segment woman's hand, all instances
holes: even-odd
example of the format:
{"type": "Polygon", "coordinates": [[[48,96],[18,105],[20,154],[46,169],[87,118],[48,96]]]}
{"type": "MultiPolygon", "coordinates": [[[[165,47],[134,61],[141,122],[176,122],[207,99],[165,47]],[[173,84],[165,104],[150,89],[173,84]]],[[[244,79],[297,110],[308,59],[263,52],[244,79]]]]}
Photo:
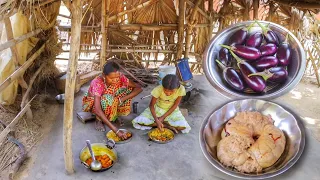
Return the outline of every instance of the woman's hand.
{"type": "Polygon", "coordinates": [[[128,138],[125,132],[124,132],[120,130],[118,130],[116,134],[116,135],[122,139],[123,140],[129,139],[128,138]]]}
{"type": "Polygon", "coordinates": [[[158,119],[155,120],[155,121],[157,125],[157,127],[158,127],[160,131],[162,131],[164,126],[162,122],[158,119]]]}
{"type": "Polygon", "coordinates": [[[165,118],[164,116],[160,116],[162,117],[158,117],[158,119],[162,124],[164,122],[165,118]]]}

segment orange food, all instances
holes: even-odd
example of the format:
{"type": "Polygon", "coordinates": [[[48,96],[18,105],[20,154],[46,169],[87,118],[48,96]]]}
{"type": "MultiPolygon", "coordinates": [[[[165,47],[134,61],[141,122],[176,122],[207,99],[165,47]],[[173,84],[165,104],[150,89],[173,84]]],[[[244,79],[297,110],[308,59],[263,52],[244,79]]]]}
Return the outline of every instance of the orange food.
{"type": "MultiPolygon", "coordinates": [[[[100,162],[102,166],[102,168],[106,168],[110,167],[113,163],[111,159],[110,159],[108,155],[104,154],[106,155],[99,156],[95,156],[96,160],[100,162]]],[[[92,163],[92,159],[91,157],[89,158],[84,162],[89,165],[92,163]]]]}

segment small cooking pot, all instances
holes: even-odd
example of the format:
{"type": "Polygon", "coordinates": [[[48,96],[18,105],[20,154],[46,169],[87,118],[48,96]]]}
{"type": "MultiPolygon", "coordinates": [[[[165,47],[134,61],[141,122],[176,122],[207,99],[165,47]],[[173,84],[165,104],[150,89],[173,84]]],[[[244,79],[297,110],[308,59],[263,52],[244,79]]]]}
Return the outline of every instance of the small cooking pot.
{"type": "Polygon", "coordinates": [[[86,168],[90,169],[95,172],[100,172],[105,171],[111,168],[117,161],[117,153],[114,148],[115,147],[115,143],[114,141],[109,139],[106,143],[93,143],[91,144],[93,152],[95,156],[99,156],[108,155],[109,157],[112,161],[112,165],[106,168],[103,168],[97,171],[92,170],[88,164],[85,161],[91,157],[88,147],[86,145],[81,151],[79,156],[82,166],[83,164],[86,168]]]}

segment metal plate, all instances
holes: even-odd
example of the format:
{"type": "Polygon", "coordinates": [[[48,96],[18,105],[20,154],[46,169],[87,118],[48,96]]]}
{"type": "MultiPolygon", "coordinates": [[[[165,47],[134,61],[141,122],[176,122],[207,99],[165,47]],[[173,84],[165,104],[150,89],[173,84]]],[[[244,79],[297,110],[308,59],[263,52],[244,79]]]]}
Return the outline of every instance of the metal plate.
{"type": "Polygon", "coordinates": [[[151,132],[157,129],[157,128],[153,129],[148,132],[148,135],[149,139],[153,141],[154,142],[161,144],[165,144],[170,142],[173,141],[173,140],[175,136],[173,131],[169,129],[165,128],[163,129],[165,129],[172,134],[173,138],[170,140],[166,141],[162,141],[152,138],[150,135],[151,132]]]}
{"type": "MultiPolygon", "coordinates": [[[[301,79],[304,73],[306,65],[306,56],[303,47],[299,41],[290,31],[283,27],[277,24],[271,22],[263,21],[259,21],[263,25],[269,24],[269,26],[278,36],[281,41],[284,41],[286,35],[288,32],[291,37],[289,41],[292,49],[291,54],[292,52],[291,62],[288,66],[288,78],[285,82],[274,87],[268,87],[267,92],[262,94],[260,93],[251,93],[239,92],[233,89],[225,83],[220,70],[216,65],[215,61],[221,48],[220,44],[225,44],[230,36],[235,32],[240,29],[250,24],[255,21],[247,21],[235,24],[225,29],[221,32],[216,35],[210,42],[204,54],[203,67],[206,76],[208,80],[215,89],[220,93],[226,97],[230,99],[239,98],[248,98],[271,99],[281,96],[293,89],[297,85],[301,79]]],[[[250,34],[257,31],[261,31],[261,29],[256,23],[250,31],[250,34]]]]}
{"type": "Polygon", "coordinates": [[[122,141],[118,141],[118,142],[110,138],[108,138],[107,134],[108,136],[108,133],[114,132],[111,130],[106,133],[106,138],[109,139],[113,140],[116,144],[122,144],[127,143],[131,141],[133,136],[133,133],[125,129],[118,129],[124,132],[128,132],[131,133],[131,137],[123,141],[122,139],[122,141]]]}
{"type": "Polygon", "coordinates": [[[216,168],[222,172],[231,176],[244,179],[262,179],[274,177],[285,172],[297,162],[303,152],[305,144],[305,132],[304,127],[299,117],[293,114],[293,113],[277,104],[263,100],[251,99],[245,99],[230,102],[215,110],[208,116],[207,116],[202,125],[200,131],[200,145],[203,153],[209,162],[216,168]],[[284,133],[286,137],[286,147],[280,159],[272,166],[263,170],[263,172],[257,174],[241,173],[235,170],[222,165],[217,158],[217,145],[221,138],[221,132],[226,122],[230,119],[235,116],[237,112],[242,112],[245,111],[257,111],[265,115],[270,115],[274,121],[274,125],[281,129],[284,133]]]}

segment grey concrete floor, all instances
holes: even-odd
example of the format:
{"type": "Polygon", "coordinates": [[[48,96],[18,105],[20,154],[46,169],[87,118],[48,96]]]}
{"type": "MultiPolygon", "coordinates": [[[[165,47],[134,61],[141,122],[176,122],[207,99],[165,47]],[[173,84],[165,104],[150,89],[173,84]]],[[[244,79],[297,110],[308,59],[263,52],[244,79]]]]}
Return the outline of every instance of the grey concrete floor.
{"type": "MultiPolygon", "coordinates": [[[[105,172],[97,173],[92,172],[85,168],[80,164],[79,155],[80,150],[85,146],[85,140],[89,139],[93,142],[103,142],[105,139],[105,134],[94,130],[94,123],[83,124],[77,120],[75,113],[81,110],[81,103],[82,97],[88,86],[83,87],[80,93],[76,95],[75,99],[73,133],[73,152],[75,168],[75,174],[71,175],[66,175],[64,166],[63,149],[63,106],[61,106],[61,113],[56,116],[57,120],[52,129],[38,150],[35,162],[29,173],[28,177],[23,178],[29,180],[77,180],[105,179],[134,180],[147,180],[152,179],[175,180],[179,179],[188,180],[205,180],[228,179],[235,179],[220,172],[216,169],[206,160],[201,151],[199,143],[199,131],[201,124],[206,116],[217,107],[225,103],[229,100],[217,93],[208,82],[204,76],[196,76],[194,79],[194,86],[201,89],[207,90],[208,94],[204,95],[202,94],[189,101],[187,105],[182,105],[189,110],[189,115],[187,119],[192,128],[190,134],[178,134],[173,142],[166,144],[158,144],[148,141],[147,132],[134,129],[131,124],[131,120],[137,115],[132,114],[125,118],[126,119],[124,128],[126,128],[133,132],[134,136],[130,143],[117,145],[115,149],[118,153],[119,160],[112,168],[105,172]]],[[[320,88],[309,88],[300,83],[295,90],[280,98],[273,100],[293,110],[301,116],[306,127],[307,141],[304,153],[298,162],[284,174],[273,179],[320,180],[320,141],[320,88]]],[[[133,100],[139,102],[138,111],[141,112],[148,106],[150,99],[139,100],[141,97],[149,94],[153,87],[151,86],[133,100]]]]}

